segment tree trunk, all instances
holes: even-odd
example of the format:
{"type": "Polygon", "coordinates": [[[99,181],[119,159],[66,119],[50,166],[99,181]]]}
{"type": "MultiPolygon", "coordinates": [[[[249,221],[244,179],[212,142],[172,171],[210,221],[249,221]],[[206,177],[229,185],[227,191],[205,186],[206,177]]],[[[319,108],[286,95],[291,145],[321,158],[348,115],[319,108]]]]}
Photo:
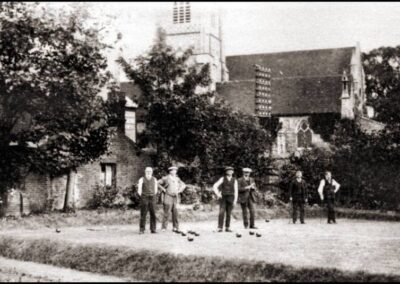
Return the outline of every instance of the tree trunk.
{"type": "Polygon", "coordinates": [[[76,171],[74,170],[69,170],[67,177],[67,181],[66,188],[64,206],[63,211],[66,212],[74,212],[75,210],[75,206],[74,193],[75,187],[76,171]]]}

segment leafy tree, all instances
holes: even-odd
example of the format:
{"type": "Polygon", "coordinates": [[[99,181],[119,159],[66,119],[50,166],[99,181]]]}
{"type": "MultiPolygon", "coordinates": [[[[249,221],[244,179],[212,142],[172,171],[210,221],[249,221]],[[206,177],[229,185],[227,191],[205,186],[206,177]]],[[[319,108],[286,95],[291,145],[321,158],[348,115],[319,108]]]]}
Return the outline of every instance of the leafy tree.
{"type": "Polygon", "coordinates": [[[378,120],[389,124],[400,123],[400,115],[398,110],[400,109],[400,46],[394,47],[382,47],[372,50],[368,53],[363,53],[363,64],[366,77],[366,89],[368,102],[375,108],[378,120]]]}
{"type": "Polygon", "coordinates": [[[262,170],[261,164],[265,167],[268,161],[263,155],[269,147],[272,140],[270,133],[261,127],[256,118],[234,111],[220,99],[211,105],[210,98],[213,94],[206,89],[210,82],[208,65],[197,66],[190,63],[191,48],[178,55],[172,48],[165,43],[165,34],[160,30],[155,44],[146,55],[138,57],[132,65],[122,58],[120,61],[128,77],[141,88],[142,94],[138,99],[139,105],[147,111],[145,131],[137,138],[142,147],[149,144],[156,148],[155,163],[159,168],[166,169],[172,161],[184,163],[192,170],[191,174],[195,181],[207,180],[214,175],[221,172],[221,168],[226,165],[231,165],[237,167],[250,166],[262,170]]]}
{"type": "Polygon", "coordinates": [[[289,164],[284,167],[282,173],[282,187],[286,188],[288,182],[292,177],[296,169],[303,170],[305,178],[311,185],[315,201],[319,199],[316,191],[319,181],[326,169],[332,171],[334,178],[342,185],[339,194],[340,200],[344,204],[366,209],[376,209],[399,210],[400,198],[398,186],[400,175],[398,169],[400,165],[400,158],[398,149],[399,141],[394,132],[387,129],[379,133],[369,134],[362,131],[357,122],[353,120],[344,119],[336,123],[333,134],[330,139],[332,146],[329,151],[314,149],[305,153],[299,157],[292,156],[289,164]]]}
{"type": "Polygon", "coordinates": [[[98,95],[110,79],[110,75],[105,70],[107,64],[102,52],[103,45],[99,42],[96,30],[84,27],[78,16],[71,15],[66,22],[60,23],[46,16],[46,11],[39,15],[32,4],[3,1],[0,5],[0,157],[0,179],[8,186],[19,182],[23,175],[22,169],[55,175],[69,172],[66,194],[65,210],[71,209],[70,193],[74,171],[80,165],[94,160],[106,151],[109,132],[108,121],[110,114],[106,105],[98,95]]]}

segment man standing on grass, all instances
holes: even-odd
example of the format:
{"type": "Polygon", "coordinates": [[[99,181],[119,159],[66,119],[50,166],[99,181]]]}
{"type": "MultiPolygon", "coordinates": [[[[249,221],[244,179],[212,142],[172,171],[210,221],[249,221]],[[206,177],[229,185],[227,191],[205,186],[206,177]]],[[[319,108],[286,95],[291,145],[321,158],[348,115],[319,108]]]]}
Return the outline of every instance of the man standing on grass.
{"type": "Polygon", "coordinates": [[[293,223],[295,224],[297,220],[297,211],[300,211],[300,220],[301,224],[305,224],[304,219],[305,212],[304,207],[307,202],[308,193],[307,190],[307,186],[305,182],[302,178],[302,173],[301,171],[297,171],[295,180],[290,184],[289,190],[289,194],[290,200],[292,203],[292,213],[293,223]]]}
{"type": "Polygon", "coordinates": [[[256,188],[255,181],[249,174],[253,171],[249,168],[243,168],[243,177],[238,179],[238,202],[241,204],[244,226],[246,230],[249,226],[249,222],[248,213],[249,210],[250,216],[250,229],[257,229],[255,226],[255,213],[254,208],[255,196],[254,196],[256,188]]]}
{"type": "Polygon", "coordinates": [[[179,192],[180,194],[186,187],[185,183],[177,176],[177,172],[178,168],[173,166],[168,169],[169,170],[169,174],[161,179],[159,182],[160,189],[164,192],[164,202],[163,200],[164,213],[162,225],[162,231],[166,231],[169,217],[169,214],[172,210],[172,214],[173,230],[174,232],[178,232],[179,230],[178,212],[177,208],[179,192]]]}
{"type": "Polygon", "coordinates": [[[146,167],[145,172],[145,176],[140,178],[138,182],[138,193],[140,197],[140,234],[143,234],[145,232],[145,228],[147,211],[150,211],[150,227],[151,233],[156,233],[156,216],[155,211],[156,203],[156,199],[158,188],[157,179],[151,175],[153,175],[153,169],[150,167],[146,167]]]}
{"type": "Polygon", "coordinates": [[[218,222],[218,232],[223,232],[223,226],[225,214],[226,212],[225,229],[226,232],[233,232],[230,229],[230,223],[231,213],[233,209],[234,205],[236,205],[238,197],[238,184],[237,180],[233,177],[234,169],[231,167],[225,167],[225,176],[219,179],[213,186],[213,190],[220,200],[220,206],[218,222]]]}
{"type": "Polygon", "coordinates": [[[335,195],[338,190],[339,190],[340,186],[337,182],[333,179],[330,171],[326,171],[325,174],[325,178],[321,180],[318,190],[321,200],[326,202],[328,211],[328,224],[331,224],[331,222],[336,223],[335,216],[334,204],[335,200],[335,195]]]}

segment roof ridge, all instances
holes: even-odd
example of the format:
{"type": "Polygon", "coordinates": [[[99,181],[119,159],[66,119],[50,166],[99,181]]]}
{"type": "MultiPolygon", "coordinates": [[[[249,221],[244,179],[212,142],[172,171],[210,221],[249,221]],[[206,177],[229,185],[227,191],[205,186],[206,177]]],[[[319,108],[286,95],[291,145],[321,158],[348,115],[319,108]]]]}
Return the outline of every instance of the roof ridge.
{"type": "Polygon", "coordinates": [[[357,47],[355,46],[349,46],[347,47],[329,48],[314,49],[296,50],[290,51],[272,52],[264,52],[247,54],[227,55],[226,58],[231,57],[241,57],[245,56],[262,55],[271,55],[278,54],[297,53],[313,51],[322,51],[335,50],[350,49],[354,49],[357,47]]]}
{"type": "MultiPolygon", "coordinates": [[[[284,77],[286,76],[280,77],[274,77],[270,78],[273,80],[276,79],[280,80],[285,79],[289,79],[314,78],[324,78],[343,77],[341,76],[343,75],[338,73],[337,75],[333,75],[317,76],[294,76],[284,77]]],[[[254,79],[246,79],[242,80],[231,80],[222,82],[218,82],[218,84],[236,83],[245,82],[253,82],[256,80],[254,79]]]]}

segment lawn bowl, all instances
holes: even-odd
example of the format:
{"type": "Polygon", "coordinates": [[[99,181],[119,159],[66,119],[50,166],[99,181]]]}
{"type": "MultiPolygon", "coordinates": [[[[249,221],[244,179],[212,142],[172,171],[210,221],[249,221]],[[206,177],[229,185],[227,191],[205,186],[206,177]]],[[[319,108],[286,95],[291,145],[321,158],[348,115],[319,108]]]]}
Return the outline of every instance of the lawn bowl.
{"type": "Polygon", "coordinates": [[[263,236],[259,233],[256,233],[257,238],[258,237],[259,237],[263,236]]]}
{"type": "Polygon", "coordinates": [[[254,235],[256,233],[253,231],[249,231],[250,236],[251,235],[254,235]]]}
{"type": "Polygon", "coordinates": [[[194,238],[190,236],[187,238],[189,242],[191,242],[195,239],[194,238]]]}
{"type": "Polygon", "coordinates": [[[241,238],[242,235],[238,233],[236,235],[237,238],[241,238]]]}
{"type": "Polygon", "coordinates": [[[186,235],[186,233],[182,232],[181,231],[181,235],[185,237],[186,235]]]}

